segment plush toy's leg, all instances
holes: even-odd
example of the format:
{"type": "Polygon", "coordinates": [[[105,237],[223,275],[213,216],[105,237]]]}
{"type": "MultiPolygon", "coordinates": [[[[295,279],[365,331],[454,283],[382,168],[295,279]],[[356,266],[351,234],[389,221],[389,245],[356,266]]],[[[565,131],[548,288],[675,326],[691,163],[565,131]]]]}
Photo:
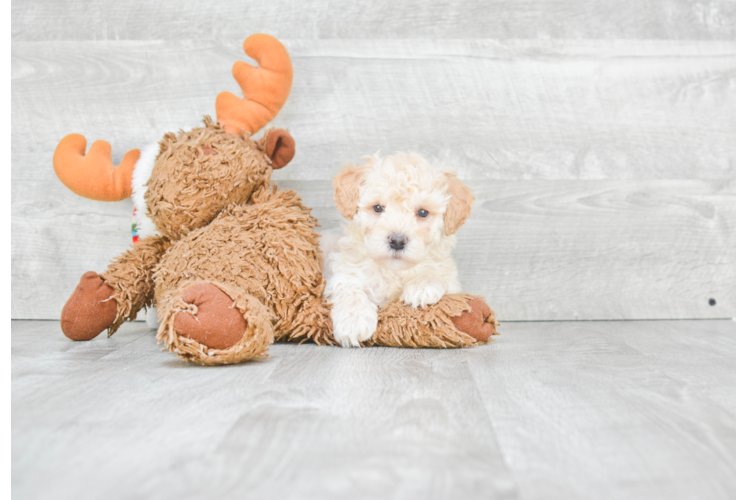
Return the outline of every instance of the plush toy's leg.
{"type": "Polygon", "coordinates": [[[393,302],[380,309],[378,326],[373,338],[365,344],[372,345],[418,348],[422,347],[451,348],[476,346],[490,341],[491,335],[495,334],[495,321],[493,313],[482,298],[464,294],[445,295],[438,303],[422,309],[404,305],[402,302],[393,302]]]}
{"type": "Polygon", "coordinates": [[[480,297],[473,297],[466,302],[470,306],[470,310],[465,310],[458,316],[450,317],[455,328],[460,332],[468,334],[480,343],[488,342],[492,335],[497,334],[494,313],[485,301],[480,297]]]}
{"type": "Polygon", "coordinates": [[[92,271],[84,274],[74,292],[64,306],[61,316],[61,327],[65,335],[74,340],[90,340],[107,328],[111,336],[125,320],[134,320],[141,307],[152,305],[154,288],[153,277],[154,268],[169,245],[168,241],[161,237],[149,237],[142,240],[112,262],[104,273],[99,275],[92,271]]]}
{"type": "Polygon", "coordinates": [[[169,291],[159,298],[159,317],[161,324],[157,336],[158,341],[163,343],[167,349],[190,361],[206,365],[231,364],[266,355],[268,345],[272,343],[274,332],[271,313],[257,298],[236,287],[220,283],[203,281],[182,283],[177,289],[169,291]]]}
{"type": "Polygon", "coordinates": [[[287,322],[280,321],[276,326],[276,341],[301,343],[311,341],[319,345],[337,345],[332,333],[332,322],[330,316],[330,306],[324,298],[310,294],[300,298],[296,314],[289,315],[292,319],[287,322]]]}
{"type": "Polygon", "coordinates": [[[104,330],[113,324],[117,315],[117,305],[113,298],[114,291],[95,271],[89,271],[82,276],[75,290],[63,308],[61,315],[61,329],[66,336],[73,340],[89,340],[95,337],[104,330]]]}

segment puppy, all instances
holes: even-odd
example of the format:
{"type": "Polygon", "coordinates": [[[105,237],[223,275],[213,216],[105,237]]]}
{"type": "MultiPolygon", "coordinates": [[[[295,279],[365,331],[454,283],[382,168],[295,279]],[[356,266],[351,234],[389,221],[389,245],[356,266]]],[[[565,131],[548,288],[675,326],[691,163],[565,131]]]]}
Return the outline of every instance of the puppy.
{"type": "Polygon", "coordinates": [[[392,301],[401,300],[407,305],[421,308],[436,303],[445,295],[461,291],[456,268],[451,253],[456,241],[454,233],[470,216],[474,195],[452,172],[434,168],[420,155],[400,153],[384,157],[365,157],[363,165],[346,166],[333,180],[335,204],[344,217],[352,220],[346,227],[344,235],[336,241],[326,238],[322,245],[326,250],[325,260],[326,296],[332,305],[333,334],[341,345],[347,347],[356,346],[372,337],[378,323],[378,308],[392,301]]]}

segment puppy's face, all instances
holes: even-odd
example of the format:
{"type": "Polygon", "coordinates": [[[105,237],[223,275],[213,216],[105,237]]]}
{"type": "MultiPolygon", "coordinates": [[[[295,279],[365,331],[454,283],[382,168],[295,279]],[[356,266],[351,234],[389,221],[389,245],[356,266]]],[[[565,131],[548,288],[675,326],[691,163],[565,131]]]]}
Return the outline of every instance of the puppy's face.
{"type": "Polygon", "coordinates": [[[422,157],[412,154],[399,154],[382,158],[368,157],[364,165],[347,167],[333,179],[336,205],[343,215],[358,222],[362,232],[367,254],[381,265],[397,270],[407,269],[423,261],[431,248],[456,231],[470,215],[473,198],[471,191],[450,172],[445,172],[434,168],[422,157]]]}

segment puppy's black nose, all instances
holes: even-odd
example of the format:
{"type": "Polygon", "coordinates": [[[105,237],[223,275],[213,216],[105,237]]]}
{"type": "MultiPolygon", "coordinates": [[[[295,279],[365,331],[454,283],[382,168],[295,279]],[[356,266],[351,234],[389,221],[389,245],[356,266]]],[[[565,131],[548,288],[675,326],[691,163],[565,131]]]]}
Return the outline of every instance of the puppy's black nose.
{"type": "Polygon", "coordinates": [[[398,234],[390,235],[388,239],[390,248],[397,251],[402,250],[406,245],[408,241],[406,237],[402,235],[398,234]]]}

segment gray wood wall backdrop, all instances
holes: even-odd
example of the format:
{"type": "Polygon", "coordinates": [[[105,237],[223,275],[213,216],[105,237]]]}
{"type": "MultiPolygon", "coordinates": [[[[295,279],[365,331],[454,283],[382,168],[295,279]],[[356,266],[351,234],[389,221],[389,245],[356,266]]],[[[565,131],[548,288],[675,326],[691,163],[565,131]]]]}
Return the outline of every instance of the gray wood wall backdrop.
{"type": "Polygon", "coordinates": [[[239,91],[229,72],[235,59],[245,59],[240,42],[252,32],[268,32],[284,41],[294,61],[295,79],[291,97],[273,125],[289,128],[299,145],[295,162],[275,175],[282,186],[298,189],[327,230],[341,222],[332,202],[330,179],[341,165],[377,151],[413,150],[454,169],[478,194],[473,218],[460,231],[456,254],[465,290],[487,296],[501,320],[693,318],[734,317],[735,304],[735,2],[718,0],[575,0],[428,2],[319,0],[291,1],[43,1],[12,2],[12,318],[55,319],[83,271],[101,270],[130,243],[131,202],[103,203],[78,198],[55,179],[50,158],[58,141],[70,131],[111,142],[116,163],[127,150],[157,140],[165,130],[196,124],[203,114],[212,114],[215,95],[222,90],[239,91]]]}

